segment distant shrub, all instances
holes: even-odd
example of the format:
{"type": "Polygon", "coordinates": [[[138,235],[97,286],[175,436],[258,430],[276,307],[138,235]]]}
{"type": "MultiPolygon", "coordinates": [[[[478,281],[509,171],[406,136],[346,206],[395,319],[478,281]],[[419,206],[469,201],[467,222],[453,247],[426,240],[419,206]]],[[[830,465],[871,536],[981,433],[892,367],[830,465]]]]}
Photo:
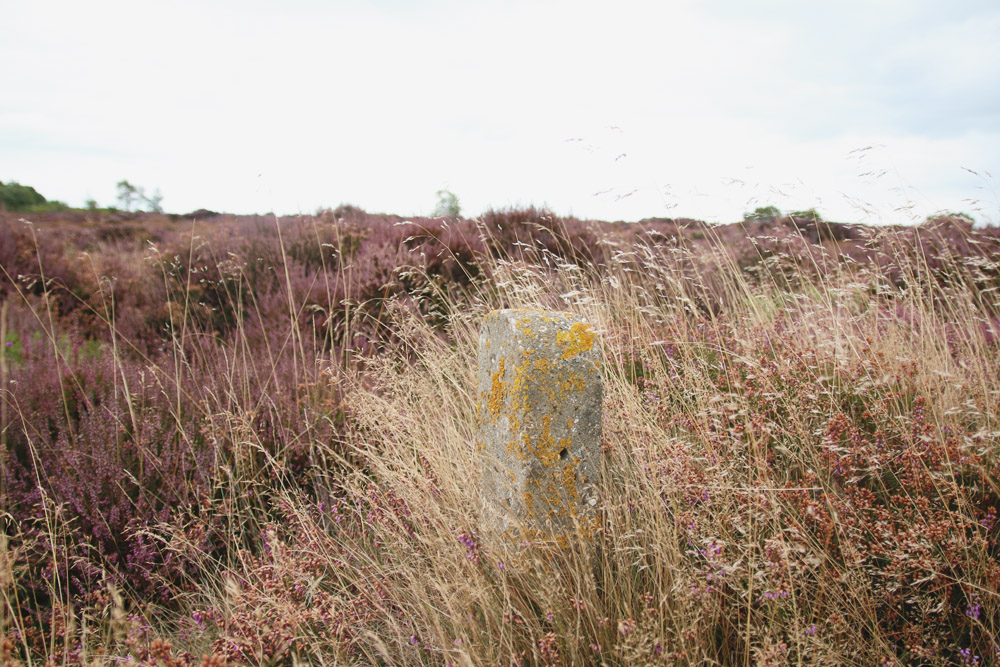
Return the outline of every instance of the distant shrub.
{"type": "Polygon", "coordinates": [[[201,208],[187,214],[183,217],[196,219],[200,219],[211,218],[220,216],[220,213],[207,209],[201,208]]]}
{"type": "Polygon", "coordinates": [[[0,205],[11,211],[27,211],[33,207],[43,205],[47,202],[46,198],[36,191],[33,187],[22,185],[14,181],[11,181],[5,184],[0,181],[0,205]]]}
{"type": "Polygon", "coordinates": [[[446,190],[438,190],[436,194],[438,201],[433,214],[436,217],[459,217],[461,210],[458,197],[453,192],[446,190]]]}
{"type": "Polygon", "coordinates": [[[975,223],[973,216],[963,213],[956,213],[946,212],[928,216],[918,227],[922,229],[935,229],[947,233],[971,233],[974,227],[975,223]]]}
{"type": "Polygon", "coordinates": [[[46,213],[72,211],[74,207],[71,207],[65,203],[60,201],[53,200],[40,204],[33,205],[21,210],[28,213],[46,213]]]}
{"type": "MultiPolygon", "coordinates": [[[[347,220],[356,219],[367,215],[363,208],[346,203],[342,203],[334,209],[331,212],[335,219],[342,219],[347,220]]],[[[322,211],[320,213],[322,216],[322,211]]]]}
{"type": "Polygon", "coordinates": [[[824,220],[820,213],[819,214],[815,208],[811,208],[803,210],[795,211],[788,214],[791,218],[801,218],[813,221],[819,222],[824,220]]]}
{"type": "Polygon", "coordinates": [[[758,207],[752,212],[744,212],[744,221],[765,221],[779,218],[782,214],[781,210],[777,207],[772,205],[758,207]]]}
{"type": "Polygon", "coordinates": [[[601,254],[595,233],[583,222],[574,218],[562,218],[547,210],[531,207],[495,210],[490,208],[480,219],[486,243],[493,255],[499,258],[529,258],[547,263],[553,263],[561,260],[581,264],[589,264],[597,261],[601,254]]]}

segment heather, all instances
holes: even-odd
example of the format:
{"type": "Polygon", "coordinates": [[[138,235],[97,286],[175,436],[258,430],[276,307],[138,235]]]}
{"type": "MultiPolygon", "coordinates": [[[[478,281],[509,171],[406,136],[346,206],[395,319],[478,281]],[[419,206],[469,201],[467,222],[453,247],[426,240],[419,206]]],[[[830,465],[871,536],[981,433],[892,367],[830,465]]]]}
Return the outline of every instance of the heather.
{"type": "Polygon", "coordinates": [[[297,217],[52,213],[0,217],[3,460],[0,631],[3,660],[26,663],[249,664],[988,664],[1000,660],[997,455],[1000,234],[945,215],[906,229],[839,224],[800,214],[721,226],[670,218],[618,224],[576,220],[533,209],[490,211],[476,219],[378,216],[347,206],[297,217]],[[601,334],[606,357],[601,528],[595,543],[560,548],[541,542],[498,554],[487,548],[476,519],[475,354],[479,322],[499,307],[553,308],[583,315],[601,334]]]}

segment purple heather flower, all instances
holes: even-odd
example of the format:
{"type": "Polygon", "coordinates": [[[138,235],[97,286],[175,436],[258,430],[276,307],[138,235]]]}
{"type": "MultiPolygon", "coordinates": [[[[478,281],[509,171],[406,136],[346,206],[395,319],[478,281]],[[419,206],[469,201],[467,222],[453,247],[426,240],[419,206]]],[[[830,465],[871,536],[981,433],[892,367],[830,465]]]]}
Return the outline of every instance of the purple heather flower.
{"type": "Polygon", "coordinates": [[[980,657],[977,655],[972,654],[971,648],[964,648],[959,651],[962,658],[963,664],[968,665],[975,665],[979,663],[980,657]]]}

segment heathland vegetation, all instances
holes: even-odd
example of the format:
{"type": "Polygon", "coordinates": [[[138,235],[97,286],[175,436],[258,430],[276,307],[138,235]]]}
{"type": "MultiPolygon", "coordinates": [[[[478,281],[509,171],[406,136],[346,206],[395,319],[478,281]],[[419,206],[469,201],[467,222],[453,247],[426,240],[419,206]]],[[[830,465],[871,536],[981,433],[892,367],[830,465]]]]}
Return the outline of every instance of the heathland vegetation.
{"type": "Polygon", "coordinates": [[[586,222],[531,209],[489,212],[478,218],[401,219],[344,206],[312,216],[268,217],[78,211],[0,215],[0,513],[0,660],[1,664],[290,665],[985,664],[1000,661],[1000,490],[997,473],[1000,432],[1000,232],[945,215],[910,228],[872,228],[759,210],[734,226],[657,218],[633,224],[586,222]],[[484,547],[476,518],[475,359],[479,323],[490,310],[503,307],[551,308],[579,313],[600,332],[605,356],[603,465],[597,549],[554,549],[537,542],[501,554],[484,547]]]}

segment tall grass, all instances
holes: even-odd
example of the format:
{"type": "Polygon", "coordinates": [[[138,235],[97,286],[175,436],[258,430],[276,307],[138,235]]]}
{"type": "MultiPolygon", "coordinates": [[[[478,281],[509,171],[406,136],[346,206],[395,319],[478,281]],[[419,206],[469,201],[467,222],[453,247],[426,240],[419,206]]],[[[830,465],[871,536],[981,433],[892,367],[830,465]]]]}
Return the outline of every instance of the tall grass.
{"type": "Polygon", "coordinates": [[[120,338],[112,308],[81,307],[109,331],[88,361],[85,343],[65,333],[70,315],[44,316],[51,292],[8,291],[11,326],[27,331],[32,317],[48,342],[45,354],[26,344],[21,361],[5,356],[19,384],[6,392],[5,437],[17,436],[20,473],[3,475],[12,486],[0,557],[4,659],[33,663],[131,662],[145,664],[209,664],[859,664],[986,664],[1000,660],[998,483],[997,246],[995,237],[941,220],[917,230],[854,230],[857,239],[803,229],[795,219],[758,229],[668,226],[620,229],[529,212],[492,212],[479,221],[377,219],[350,210],[248,234],[236,245],[187,237],[187,253],[159,250],[148,259],[170,309],[159,317],[161,347],[120,338]],[[474,406],[477,328],[487,312],[500,308],[556,308],[580,314],[600,332],[606,361],[601,518],[596,544],[559,549],[540,543],[494,552],[480,530],[474,406]],[[104,488],[88,506],[54,479],[92,465],[123,490],[104,488]],[[70,384],[56,398],[24,389],[43,361],[70,384]],[[124,519],[101,534],[98,521],[116,512],[124,519]],[[60,464],[58,447],[77,453],[60,464]]]}

